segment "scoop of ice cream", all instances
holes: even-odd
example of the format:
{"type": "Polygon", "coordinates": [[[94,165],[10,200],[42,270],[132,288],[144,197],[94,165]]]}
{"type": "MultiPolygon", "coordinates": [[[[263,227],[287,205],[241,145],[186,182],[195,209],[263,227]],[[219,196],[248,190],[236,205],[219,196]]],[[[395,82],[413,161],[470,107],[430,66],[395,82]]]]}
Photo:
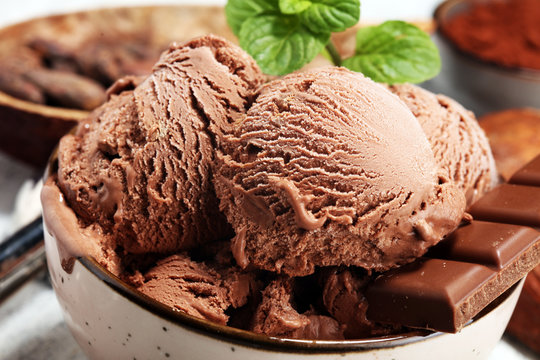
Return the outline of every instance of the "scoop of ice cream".
{"type": "Polygon", "coordinates": [[[227,324],[228,316],[225,312],[230,306],[239,307],[245,304],[250,291],[250,283],[252,276],[241,273],[238,268],[230,269],[224,273],[204,263],[192,261],[188,256],[181,254],[176,254],[161,260],[151,269],[147,272],[138,288],[141,292],[173,308],[194,316],[223,324],[227,324]]]}
{"type": "Polygon", "coordinates": [[[325,270],[321,276],[321,281],[323,285],[322,299],[324,305],[328,311],[338,322],[344,326],[344,334],[347,339],[358,339],[373,336],[385,335],[399,332],[400,327],[391,325],[378,324],[366,318],[366,314],[368,303],[364,295],[365,290],[371,278],[366,274],[359,274],[352,269],[343,269],[334,268],[325,270]]]}
{"type": "Polygon", "coordinates": [[[211,168],[214,161],[214,150],[222,134],[249,106],[255,91],[263,81],[263,76],[253,60],[237,46],[213,36],[205,36],[180,45],[172,44],[154,67],[152,75],[130,91],[130,83],[114,87],[109,101],[94,112],[78,129],[76,133],[63,138],[59,147],[58,184],[83,226],[97,222],[106,236],[110,234],[115,240],[108,246],[121,252],[138,253],[154,252],[171,253],[207,241],[226,237],[232,233],[224,217],[219,211],[211,180],[211,168]]]}
{"type": "Polygon", "coordinates": [[[498,174],[488,140],[484,132],[480,127],[473,113],[465,109],[455,101],[443,95],[437,95],[412,84],[391,85],[390,90],[400,98],[410,109],[416,117],[425,132],[430,143],[437,162],[451,180],[465,192],[468,206],[470,205],[498,182],[498,174]]]}
{"type": "Polygon", "coordinates": [[[313,311],[308,311],[301,314],[293,307],[292,292],[292,279],[283,277],[273,281],[262,291],[262,300],[255,312],[252,331],[270,336],[275,336],[299,339],[340,340],[344,338],[342,328],[335,319],[327,316],[317,314],[313,311]]]}
{"type": "Polygon", "coordinates": [[[231,244],[237,261],[242,267],[251,264],[263,269],[295,275],[305,275],[313,272],[315,266],[354,265],[369,269],[384,270],[414,260],[458,225],[464,213],[465,201],[462,191],[440,174],[431,147],[420,125],[405,104],[383,87],[360,75],[342,68],[328,68],[290,75],[265,85],[244,119],[238,122],[232,134],[224,138],[223,152],[218,152],[218,165],[215,177],[215,184],[222,208],[237,233],[231,244]]]}

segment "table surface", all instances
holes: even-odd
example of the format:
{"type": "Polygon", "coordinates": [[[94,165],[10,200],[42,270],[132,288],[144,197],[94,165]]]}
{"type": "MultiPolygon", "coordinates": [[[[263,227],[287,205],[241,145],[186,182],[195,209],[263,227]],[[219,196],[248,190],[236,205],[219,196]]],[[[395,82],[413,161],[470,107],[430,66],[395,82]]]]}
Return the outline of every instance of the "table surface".
{"type": "MultiPolygon", "coordinates": [[[[86,359],[71,335],[63,320],[61,310],[45,273],[31,280],[15,293],[0,303],[0,359],[86,359]]],[[[31,191],[35,179],[40,176],[40,172],[16,161],[0,153],[0,241],[26,222],[33,220],[40,212],[39,201],[36,191],[31,191]],[[22,188],[22,196],[17,197],[17,191],[22,188]]],[[[38,16],[106,6],[149,4],[147,0],[18,0],[16,1],[1,1],[0,6],[0,26],[21,21],[38,16]]],[[[396,1],[390,0],[362,0],[362,19],[373,21],[392,18],[416,20],[429,18],[439,1],[433,0],[396,1]]],[[[538,359],[538,357],[504,336],[489,358],[490,360],[527,359],[538,359]]],[[[188,3],[191,1],[160,0],[159,4],[188,3]]],[[[201,0],[197,4],[223,4],[224,1],[201,0]]]]}

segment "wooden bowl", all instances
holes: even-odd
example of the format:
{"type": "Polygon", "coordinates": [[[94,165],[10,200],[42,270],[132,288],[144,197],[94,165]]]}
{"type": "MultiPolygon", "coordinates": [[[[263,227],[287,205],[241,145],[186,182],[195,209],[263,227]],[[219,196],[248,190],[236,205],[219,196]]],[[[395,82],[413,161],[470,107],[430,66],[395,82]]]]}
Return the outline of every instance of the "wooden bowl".
{"type": "MultiPolygon", "coordinates": [[[[103,9],[39,18],[0,29],[0,55],[15,51],[21,51],[32,38],[38,37],[73,44],[83,44],[93,37],[111,34],[143,34],[157,48],[164,49],[172,41],[181,41],[209,33],[214,33],[234,41],[234,36],[227,26],[223,7],[195,6],[152,6],[150,7],[138,7],[103,9]]],[[[37,167],[44,167],[53,148],[59,139],[63,135],[79,121],[87,116],[89,112],[37,104],[17,99],[0,91],[0,150],[15,158],[37,167]]]]}

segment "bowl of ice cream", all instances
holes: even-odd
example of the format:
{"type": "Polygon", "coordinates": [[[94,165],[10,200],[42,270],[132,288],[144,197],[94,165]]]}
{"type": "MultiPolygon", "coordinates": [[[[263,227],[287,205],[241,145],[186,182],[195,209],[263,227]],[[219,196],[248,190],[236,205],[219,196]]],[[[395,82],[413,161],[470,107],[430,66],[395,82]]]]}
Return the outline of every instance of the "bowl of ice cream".
{"type": "Polygon", "coordinates": [[[254,60],[235,45],[213,34],[170,46],[154,66],[152,74],[140,82],[127,79],[117,81],[107,102],[82,121],[74,132],[63,137],[50,164],[42,192],[47,254],[52,281],[72,332],[84,351],[94,358],[126,357],[249,358],[349,357],[412,358],[446,349],[449,358],[486,355],[499,339],[510,316],[521,287],[515,286],[540,260],[540,233],[515,219],[509,224],[498,221],[506,209],[493,194],[513,196],[512,213],[535,212],[523,198],[523,186],[497,187],[498,177],[487,139],[471,113],[449,98],[435,95],[413,85],[384,86],[343,68],[330,67],[300,72],[267,82],[254,60]]]}
{"type": "Polygon", "coordinates": [[[467,0],[448,0],[439,5],[434,15],[437,26],[437,30],[434,38],[441,53],[442,67],[440,75],[427,82],[426,86],[432,90],[444,93],[454,98],[478,115],[504,109],[529,107],[540,108],[540,45],[538,34],[538,6],[534,0],[483,1],[467,0]]]}

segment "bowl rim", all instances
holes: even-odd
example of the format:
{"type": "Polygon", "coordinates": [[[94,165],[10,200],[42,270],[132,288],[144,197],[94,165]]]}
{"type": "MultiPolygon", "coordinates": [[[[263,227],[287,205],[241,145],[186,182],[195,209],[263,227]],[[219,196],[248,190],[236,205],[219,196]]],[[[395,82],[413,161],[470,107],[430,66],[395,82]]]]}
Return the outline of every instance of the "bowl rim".
{"type": "MultiPolygon", "coordinates": [[[[269,336],[216,323],[190,315],[181,311],[175,310],[142,293],[107,270],[93,258],[88,256],[83,256],[74,260],[117,293],[143,309],[152,314],[190,331],[194,331],[201,335],[251,348],[257,348],[276,352],[299,353],[337,353],[371,351],[379,349],[395,348],[437,337],[447,335],[457,335],[449,333],[437,332],[421,329],[411,329],[411,331],[399,334],[352,340],[323,340],[293,339],[269,336]]],[[[496,309],[510,297],[517,288],[520,281],[518,281],[485,308],[466,325],[464,329],[496,309]]]]}
{"type": "Polygon", "coordinates": [[[81,265],[112,289],[136,305],[149,312],[176,325],[219,340],[223,340],[240,345],[268,350],[298,353],[333,353],[369,351],[376,349],[396,347],[444,335],[445,333],[419,329],[399,334],[352,340],[315,340],[274,337],[224,325],[190,315],[181,311],[175,310],[144,294],[107,270],[93,258],[88,256],[84,256],[76,259],[81,265]]]}
{"type": "Polygon", "coordinates": [[[466,3],[471,4],[488,2],[485,0],[445,0],[438,5],[434,10],[433,17],[435,24],[435,34],[447,44],[455,51],[464,58],[479,66],[487,67],[489,69],[508,76],[517,77],[527,80],[540,81],[540,69],[504,65],[492,60],[484,60],[472,53],[461,49],[452,41],[448,37],[442,29],[441,23],[442,25],[444,23],[446,14],[454,7],[466,3]]]}

